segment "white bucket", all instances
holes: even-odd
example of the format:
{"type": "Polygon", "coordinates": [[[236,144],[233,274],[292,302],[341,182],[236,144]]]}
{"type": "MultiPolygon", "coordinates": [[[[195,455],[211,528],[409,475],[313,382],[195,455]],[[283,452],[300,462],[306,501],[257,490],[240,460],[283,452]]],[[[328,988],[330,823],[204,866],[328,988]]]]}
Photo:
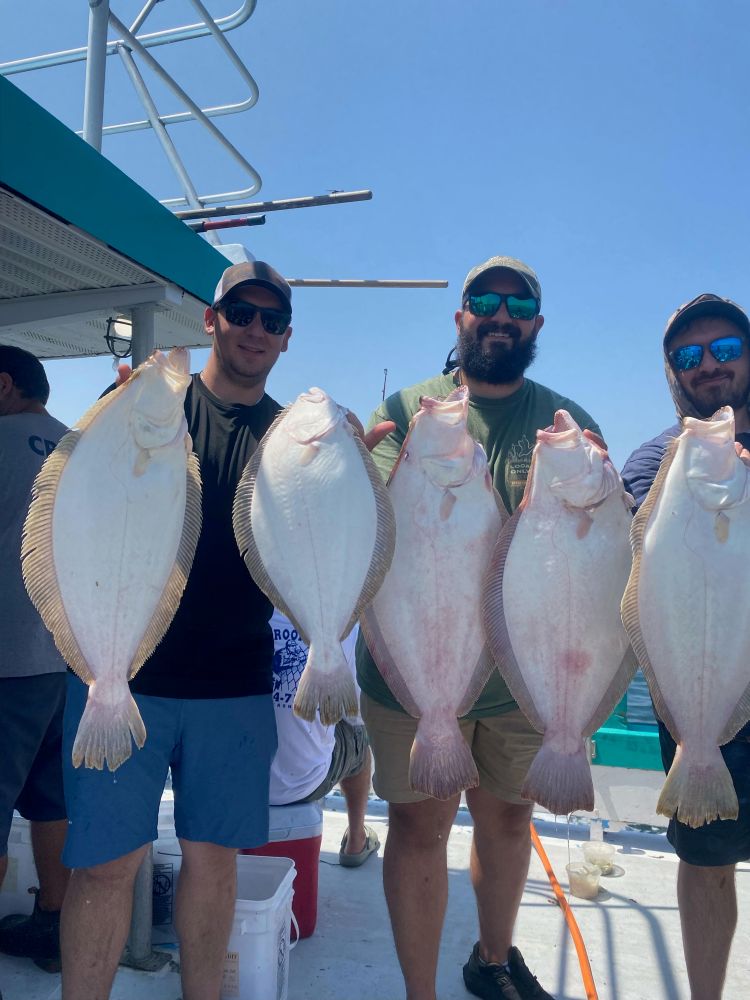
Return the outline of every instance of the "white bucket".
{"type": "Polygon", "coordinates": [[[38,879],[33,857],[29,822],[16,813],[13,818],[8,843],[8,866],[6,875],[0,888],[0,918],[10,914],[32,914],[35,896],[28,891],[30,887],[38,886],[38,879]]]}
{"type": "Polygon", "coordinates": [[[286,1000],[289,967],[291,907],[295,869],[292,859],[272,857],[239,855],[238,860],[238,889],[234,920],[224,967],[221,1000],[286,1000]]]}

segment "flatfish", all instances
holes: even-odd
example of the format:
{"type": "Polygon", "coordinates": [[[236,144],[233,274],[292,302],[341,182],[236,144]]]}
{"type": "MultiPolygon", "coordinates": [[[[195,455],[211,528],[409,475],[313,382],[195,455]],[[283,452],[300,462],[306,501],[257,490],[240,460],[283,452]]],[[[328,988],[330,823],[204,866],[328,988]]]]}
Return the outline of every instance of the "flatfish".
{"type": "Polygon", "coordinates": [[[494,668],[483,633],[480,611],[482,579],[506,512],[492,483],[485,451],[467,432],[469,390],[462,385],[443,400],[423,396],[387,485],[396,515],[397,536],[394,560],[381,588],[360,623],[374,661],[400,705],[419,721],[410,757],[409,781],[413,789],[443,800],[479,783],[476,766],[456,720],[471,709],[494,668]]]}
{"type": "Polygon", "coordinates": [[[346,411],[320,388],[313,387],[278,415],[246,467],[236,491],[233,513],[234,530],[239,549],[255,582],[278,609],[288,616],[310,649],[295,699],[294,712],[308,720],[314,720],[317,708],[324,726],[359,712],[356,690],[341,644],[381,584],[393,554],[395,531],[393,513],[386,488],[365,446],[347,419],[346,411]]]}
{"type": "Polygon", "coordinates": [[[201,482],[183,410],[186,390],[190,383],[188,351],[179,347],[166,356],[157,351],[135,371],[125,383],[96,403],[61,441],[45,463],[35,481],[22,544],[23,576],[30,596],[67,663],[90,689],[73,748],[73,765],[114,770],[131,755],[131,735],[140,749],[147,732],[127,685],[163,637],[179,604],[187,579],[201,527],[201,482]]]}
{"type": "Polygon", "coordinates": [[[750,717],[750,617],[748,613],[748,567],[750,557],[750,469],[736,454],[734,416],[731,407],[724,407],[707,420],[684,417],[681,434],[670,443],[652,487],[632,525],[633,567],[622,605],[623,618],[658,712],[677,744],[676,755],[657,804],[658,812],[695,828],[714,819],[737,819],[738,802],[733,783],[718,747],[730,740],[750,717]]]}
{"type": "Polygon", "coordinates": [[[552,427],[538,431],[523,500],[501,533],[488,574],[483,613],[490,647],[511,693],[533,726],[545,737],[522,786],[522,795],[557,814],[594,809],[593,783],[584,740],[606,720],[633,676],[635,664],[620,617],[620,604],[631,566],[629,535],[632,501],[605,450],[586,437],[566,410],[557,410],[552,427]]]}

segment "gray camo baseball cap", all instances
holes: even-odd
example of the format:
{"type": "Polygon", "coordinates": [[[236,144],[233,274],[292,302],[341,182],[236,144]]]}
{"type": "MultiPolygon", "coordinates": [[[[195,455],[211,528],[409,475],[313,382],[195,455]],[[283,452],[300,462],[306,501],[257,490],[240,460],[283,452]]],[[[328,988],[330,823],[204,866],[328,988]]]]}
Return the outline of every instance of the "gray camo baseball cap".
{"type": "Polygon", "coordinates": [[[529,291],[539,302],[541,307],[541,286],[536,272],[528,265],[518,259],[506,256],[495,256],[474,267],[468,273],[463,286],[462,301],[466,298],[471,286],[481,276],[487,272],[498,269],[505,269],[513,271],[523,280],[529,291]]]}

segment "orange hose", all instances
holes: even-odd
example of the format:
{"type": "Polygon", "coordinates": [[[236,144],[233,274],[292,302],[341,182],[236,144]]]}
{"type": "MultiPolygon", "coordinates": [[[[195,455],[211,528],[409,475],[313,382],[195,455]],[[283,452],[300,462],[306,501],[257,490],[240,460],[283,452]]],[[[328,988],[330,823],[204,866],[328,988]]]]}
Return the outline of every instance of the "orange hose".
{"type": "Polygon", "coordinates": [[[577,953],[587,1000],[598,1000],[598,995],[594,981],[590,964],[584,942],[578,925],[574,915],[557,880],[548,857],[541,843],[533,822],[530,822],[530,829],[532,842],[548,877],[558,904],[562,910],[577,953]]]}

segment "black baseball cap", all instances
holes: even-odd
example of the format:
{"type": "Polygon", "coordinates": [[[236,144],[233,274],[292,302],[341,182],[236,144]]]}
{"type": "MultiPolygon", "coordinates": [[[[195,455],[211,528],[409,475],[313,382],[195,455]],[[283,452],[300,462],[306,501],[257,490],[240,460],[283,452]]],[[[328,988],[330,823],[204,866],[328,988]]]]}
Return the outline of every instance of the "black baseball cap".
{"type": "Polygon", "coordinates": [[[291,288],[287,281],[268,263],[257,261],[243,262],[228,267],[223,273],[217,285],[212,304],[214,309],[233,289],[243,286],[254,285],[269,289],[277,295],[291,316],[292,311],[291,296],[291,288]]]}
{"type": "Polygon", "coordinates": [[[703,316],[720,316],[733,322],[744,332],[746,336],[750,335],[750,321],[744,310],[735,302],[727,298],[723,298],[712,293],[703,293],[679,307],[668,320],[664,334],[665,343],[685,326],[693,320],[703,316]]]}

